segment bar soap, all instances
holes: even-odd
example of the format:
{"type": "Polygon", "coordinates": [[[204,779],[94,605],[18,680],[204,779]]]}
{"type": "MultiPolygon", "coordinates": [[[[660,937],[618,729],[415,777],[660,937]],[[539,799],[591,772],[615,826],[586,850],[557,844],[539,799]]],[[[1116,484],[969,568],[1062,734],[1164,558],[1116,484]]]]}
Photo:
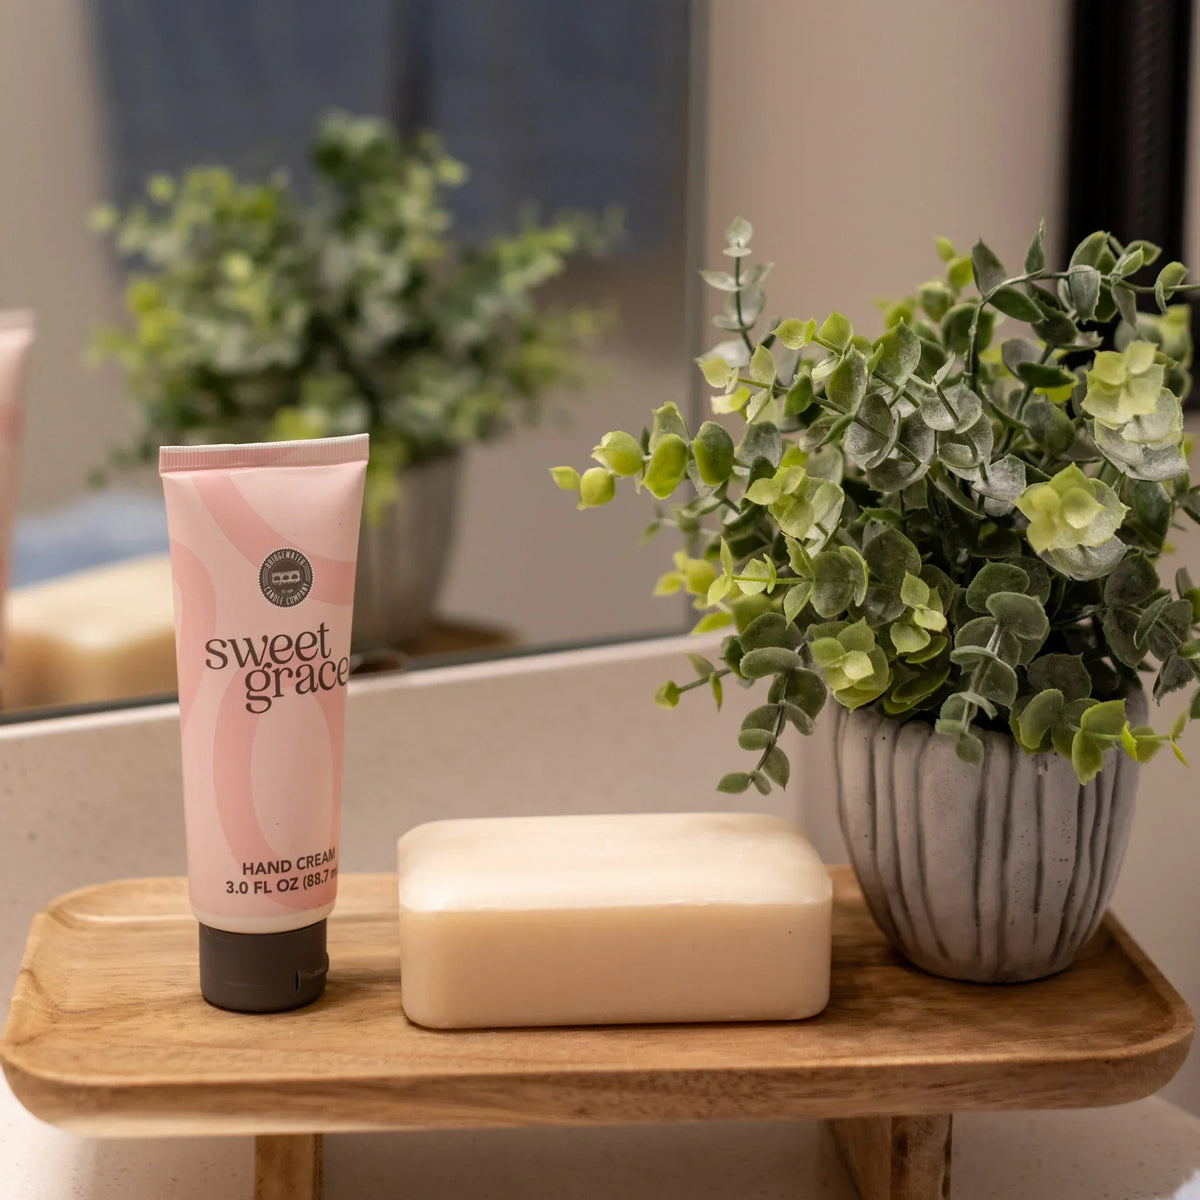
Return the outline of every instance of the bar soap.
{"type": "Polygon", "coordinates": [[[786,820],[757,813],[693,813],[499,818],[434,822],[413,829],[398,840],[398,867],[402,1004],[413,1023],[440,1029],[590,1024],[786,1020],[810,1017],[824,1009],[829,996],[832,890],[829,875],[810,843],[786,820]]]}

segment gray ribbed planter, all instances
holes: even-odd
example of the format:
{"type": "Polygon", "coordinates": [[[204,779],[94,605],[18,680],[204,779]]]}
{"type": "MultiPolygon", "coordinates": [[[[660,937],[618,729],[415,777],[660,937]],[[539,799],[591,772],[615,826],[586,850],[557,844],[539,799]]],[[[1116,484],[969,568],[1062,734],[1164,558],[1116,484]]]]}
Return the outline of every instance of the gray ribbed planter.
{"type": "MultiPolygon", "coordinates": [[[[918,720],[901,723],[865,709],[850,713],[837,706],[834,731],[840,819],[851,859],[871,913],[894,947],[917,966],[940,976],[978,982],[1014,982],[1036,979],[1067,968],[1097,928],[1111,896],[1128,840],[1137,788],[1137,765],[1120,751],[1111,751],[1099,776],[1081,786],[1068,762],[1056,754],[1026,755],[1008,734],[984,732],[985,759],[981,770],[957,759],[952,739],[935,734],[931,724],[918,720]]],[[[1140,693],[1128,701],[1132,723],[1144,720],[1145,700],[1140,693]]]]}
{"type": "Polygon", "coordinates": [[[431,622],[453,540],[461,473],[461,456],[456,453],[406,470],[399,476],[399,493],[374,522],[364,516],[360,529],[352,635],[353,650],[361,652],[405,648],[421,637],[431,622]]]}

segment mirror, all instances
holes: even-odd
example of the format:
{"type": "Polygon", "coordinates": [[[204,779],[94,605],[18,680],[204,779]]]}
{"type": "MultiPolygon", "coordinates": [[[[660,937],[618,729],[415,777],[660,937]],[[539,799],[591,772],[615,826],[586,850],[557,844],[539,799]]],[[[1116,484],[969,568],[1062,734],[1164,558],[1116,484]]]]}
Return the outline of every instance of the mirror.
{"type": "Polygon", "coordinates": [[[15,8],[6,29],[5,112],[20,113],[21,168],[0,197],[0,223],[8,234],[0,275],[0,306],[33,309],[38,333],[31,361],[9,600],[5,718],[167,692],[173,679],[162,493],[152,466],[113,466],[109,449],[176,440],[219,441],[358,431],[381,404],[398,428],[416,412],[427,427],[372,441],[381,463],[374,527],[390,561],[413,542],[416,560],[397,570],[405,623],[364,634],[365,666],[394,667],[417,655],[513,653],[537,646],[683,630],[685,605],[651,596],[663,548],[635,549],[647,509],[626,493],[600,514],[579,514],[546,473],[555,462],[577,463],[609,428],[640,428],[651,402],[697,413],[696,354],[706,9],[687,0],[581,6],[540,0],[315,0],[300,7],[264,0],[196,5],[183,0],[72,1],[15,8]],[[311,251],[320,278],[357,270],[369,282],[342,287],[338,320],[360,370],[328,361],[332,342],[289,347],[267,368],[282,318],[255,325],[255,304],[290,303],[299,286],[280,261],[311,251]],[[347,214],[371,186],[411,224],[431,218],[431,275],[462,259],[455,290],[379,279],[421,269],[421,252],[376,214],[347,232],[347,214]],[[253,244],[264,225],[246,206],[278,203],[296,222],[253,244]],[[490,326],[487,354],[466,350],[468,316],[490,326]],[[432,130],[466,174],[421,141],[432,130]],[[407,158],[363,179],[399,143],[407,158]],[[375,119],[321,126],[329,110],[375,119]],[[202,282],[181,283],[180,260],[188,255],[202,282]],[[195,166],[222,167],[229,176],[187,177],[195,166]],[[454,220],[443,234],[435,225],[441,204],[454,220]],[[565,335],[560,314],[584,312],[565,335]],[[337,180],[335,159],[361,178],[337,180]],[[107,362],[84,362],[89,343],[107,362]],[[177,369],[185,340],[191,366],[177,369]]]}

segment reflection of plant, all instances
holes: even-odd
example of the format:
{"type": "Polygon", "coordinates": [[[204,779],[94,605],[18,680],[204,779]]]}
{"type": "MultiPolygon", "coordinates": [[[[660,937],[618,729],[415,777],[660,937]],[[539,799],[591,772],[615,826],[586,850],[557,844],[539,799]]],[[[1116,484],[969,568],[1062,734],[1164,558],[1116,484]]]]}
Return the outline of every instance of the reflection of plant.
{"type": "Polygon", "coordinates": [[[892,717],[931,719],[970,763],[983,762],[979,728],[1007,727],[1026,751],[1056,750],[1071,760],[1081,781],[1096,775],[1106,749],[1120,744],[1134,759],[1146,760],[1200,713],[1200,688],[1168,735],[1127,724],[1124,697],[1151,670],[1156,698],[1200,680],[1200,592],[1180,570],[1173,591],[1162,586],[1155,566],[1177,510],[1200,522],[1200,488],[1190,486],[1182,445],[1181,401],[1190,389],[1191,342],[1185,307],[1167,307],[1186,274],[1178,262],[1165,266],[1152,287],[1132,280],[1160,251],[1142,240],[1124,246],[1101,232],[1078,245],[1065,272],[1046,269],[1040,227],[1020,272],[1010,275],[982,241],[965,257],[939,238],[946,273],[886,310],[886,331],[872,343],[835,312],[822,323],[786,319],[756,341],[769,263],[745,270],[752,229],[740,219],[727,232],[733,271],[703,273],[727,301],[715,324],[734,335],[699,360],[717,415],[736,414],[745,425],[737,442],[717,420],[690,431],[674,404],[660,406],[640,440],[623,433],[606,434],[587,473],[555,467],[557,486],[580,492],[580,508],[608,502],[621,475],[663,500],[687,481],[691,495],[653,523],[676,525],[688,545],[656,590],[695,594],[699,632],[734,624],[717,664],[694,654],[695,682],[664,685],[656,698],[671,707],[683,691],[710,684],[720,705],[723,678],[771,680],[766,702],[745,716],[738,743],[758,756],[754,768],[721,779],[724,792],[786,784],[790,768],[778,740],[788,722],[808,734],[828,694],[850,710],[870,703],[892,717]],[[994,327],[1005,316],[1030,328],[993,347],[994,327]],[[1136,312],[1137,294],[1154,293],[1161,316],[1136,312]],[[1115,326],[1115,350],[1101,350],[1103,330],[1115,326]]]}
{"type": "Polygon", "coordinates": [[[100,227],[115,231],[116,245],[137,267],[125,294],[133,327],[99,332],[95,350],[123,365],[146,425],[131,456],[147,460],[159,442],[239,441],[371,431],[374,466],[396,468],[449,454],[465,442],[495,438],[518,421],[536,421],[551,386],[582,381],[576,350],[595,330],[598,314],[591,309],[548,313],[535,306],[533,294],[583,248],[599,249],[609,233],[594,222],[573,216],[542,225],[527,220],[517,233],[466,246],[452,241],[441,189],[463,183],[466,170],[427,135],[406,147],[385,121],[334,114],[322,120],[311,151],[319,188],[313,205],[303,207],[283,176],[246,185],[221,168],[193,169],[177,181],[160,175],[148,183],[148,201],[119,216],[110,209],[97,215],[100,227]]]}

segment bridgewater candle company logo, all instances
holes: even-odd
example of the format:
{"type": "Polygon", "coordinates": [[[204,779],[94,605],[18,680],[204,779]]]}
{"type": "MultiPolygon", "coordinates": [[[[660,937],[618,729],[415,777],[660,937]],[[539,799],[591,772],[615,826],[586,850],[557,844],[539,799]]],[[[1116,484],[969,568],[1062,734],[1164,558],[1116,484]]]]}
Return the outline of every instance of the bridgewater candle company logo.
{"type": "Polygon", "coordinates": [[[302,602],[310,592],[314,580],[311,564],[304,554],[293,548],[281,548],[270,553],[263,562],[259,574],[259,584],[264,597],[272,604],[281,607],[292,607],[302,602]]]}

